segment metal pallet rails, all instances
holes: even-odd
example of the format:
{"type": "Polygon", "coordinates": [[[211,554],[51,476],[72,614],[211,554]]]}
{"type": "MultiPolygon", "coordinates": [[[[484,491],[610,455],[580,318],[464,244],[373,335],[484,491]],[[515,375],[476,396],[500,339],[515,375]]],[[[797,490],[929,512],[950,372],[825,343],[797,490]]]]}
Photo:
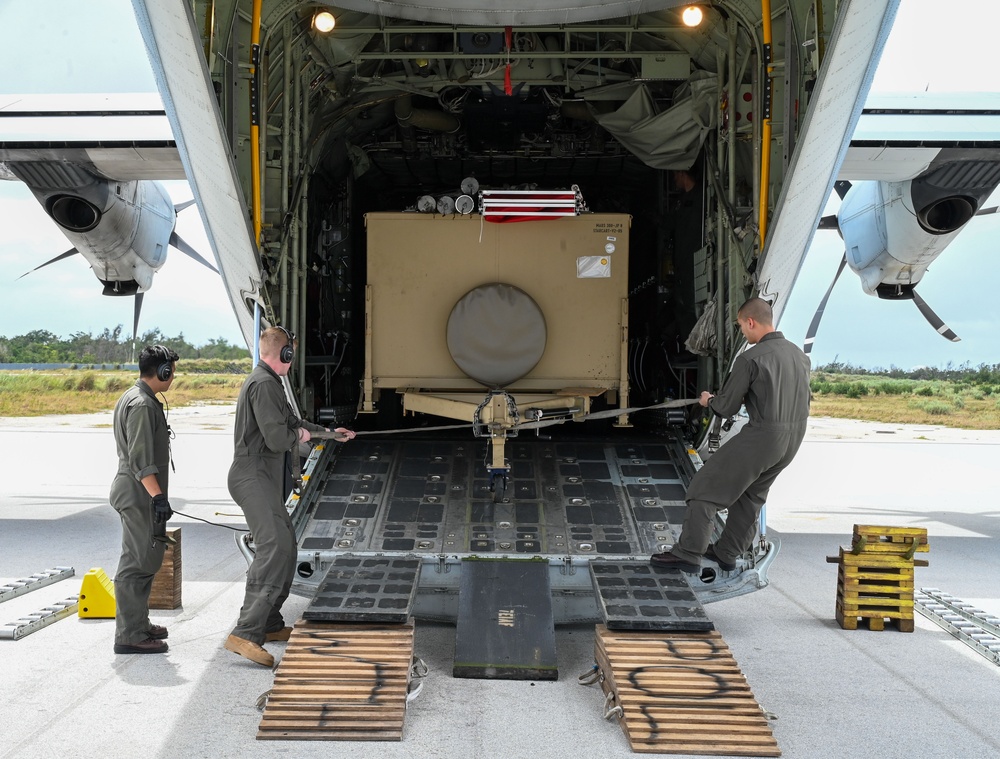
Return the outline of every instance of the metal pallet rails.
{"type": "Polygon", "coordinates": [[[0,639],[9,639],[16,640],[24,637],[40,629],[77,612],[77,596],[73,596],[62,601],[57,602],[23,618],[0,627],[0,639]]]}
{"type": "Polygon", "coordinates": [[[1000,665],[1000,619],[989,614],[935,588],[923,588],[916,594],[915,603],[917,611],[994,663],[1000,665]]]}
{"type": "Polygon", "coordinates": [[[73,576],[76,571],[71,567],[55,567],[15,581],[5,585],[0,586],[0,603],[21,595],[38,589],[73,576]]]}

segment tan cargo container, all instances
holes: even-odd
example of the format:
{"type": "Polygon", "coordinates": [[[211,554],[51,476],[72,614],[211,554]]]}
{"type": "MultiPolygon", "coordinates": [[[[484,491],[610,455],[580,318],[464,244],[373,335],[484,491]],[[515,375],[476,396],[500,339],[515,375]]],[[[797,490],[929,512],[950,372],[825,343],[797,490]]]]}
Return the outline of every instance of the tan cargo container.
{"type": "MultiPolygon", "coordinates": [[[[621,214],[594,214],[512,223],[490,223],[478,215],[443,216],[414,213],[374,213],[366,215],[368,250],[366,356],[364,409],[371,411],[379,389],[416,390],[433,392],[466,391],[481,399],[486,386],[469,377],[453,360],[447,341],[448,320],[455,306],[468,292],[484,284],[503,283],[521,289],[538,305],[544,318],[546,337],[540,360],[527,374],[504,387],[508,392],[564,393],[568,389],[578,389],[591,396],[606,390],[624,406],[627,398],[627,324],[629,215],[621,214]]],[[[506,336],[501,331],[483,338],[502,344],[506,336]]]]}

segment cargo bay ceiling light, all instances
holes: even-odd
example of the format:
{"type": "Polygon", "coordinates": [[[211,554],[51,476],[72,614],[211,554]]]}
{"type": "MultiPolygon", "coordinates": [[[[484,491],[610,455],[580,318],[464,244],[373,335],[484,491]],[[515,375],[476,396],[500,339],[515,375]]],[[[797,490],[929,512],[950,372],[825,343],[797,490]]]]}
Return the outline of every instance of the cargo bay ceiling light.
{"type": "Polygon", "coordinates": [[[332,13],[326,10],[317,10],[312,17],[312,28],[319,33],[326,34],[330,32],[334,29],[336,22],[332,13]]]}
{"type": "Polygon", "coordinates": [[[703,12],[700,6],[693,5],[685,8],[682,13],[682,19],[685,25],[689,27],[696,27],[701,24],[703,17],[703,12]]]}

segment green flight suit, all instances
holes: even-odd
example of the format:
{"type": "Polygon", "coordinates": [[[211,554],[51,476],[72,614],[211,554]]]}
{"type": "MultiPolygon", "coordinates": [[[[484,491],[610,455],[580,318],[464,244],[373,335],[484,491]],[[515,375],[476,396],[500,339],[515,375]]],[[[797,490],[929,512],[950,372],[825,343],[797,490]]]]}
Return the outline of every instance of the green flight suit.
{"type": "Polygon", "coordinates": [[[686,494],[687,510],[681,535],[670,553],[697,565],[710,543],[716,512],[728,508],[726,526],[715,546],[715,554],[729,564],[749,548],[755,535],[758,518],[772,484],[778,475],[793,459],[805,434],[811,397],[809,358],[794,344],[775,331],[764,335],[758,343],[738,356],[722,391],[709,401],[709,408],[721,417],[733,416],[745,403],[749,420],[742,429],[715,452],[693,478],[686,494]]]}
{"type": "Polygon", "coordinates": [[[284,628],[281,607],[289,592],[296,564],[297,548],[293,526],[284,504],[287,494],[284,489],[285,455],[298,440],[298,428],[303,427],[311,431],[322,431],[326,428],[303,420],[296,416],[287,400],[280,377],[262,361],[255,367],[242,386],[237,403],[234,434],[235,442],[234,459],[228,475],[228,488],[233,499],[243,511],[255,545],[255,556],[248,570],[244,602],[233,635],[260,645],[264,642],[266,633],[284,628]]]}
{"type": "Polygon", "coordinates": [[[164,542],[153,539],[154,519],[151,497],[141,482],[142,478],[154,473],[164,495],[168,493],[169,467],[169,434],[162,405],[145,382],[140,379],[118,399],[113,416],[113,428],[119,461],[118,470],[110,489],[110,502],[119,514],[122,522],[122,552],[114,582],[116,602],[116,644],[134,645],[147,639],[150,626],[148,603],[154,576],[161,566],[165,547],[164,542]]]}

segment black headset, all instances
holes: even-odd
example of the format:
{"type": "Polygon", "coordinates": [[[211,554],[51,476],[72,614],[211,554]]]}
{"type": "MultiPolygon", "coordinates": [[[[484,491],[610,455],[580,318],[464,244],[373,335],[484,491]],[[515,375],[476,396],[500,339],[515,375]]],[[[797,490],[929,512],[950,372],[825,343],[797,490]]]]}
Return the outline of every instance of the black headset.
{"type": "Polygon", "coordinates": [[[294,334],[289,331],[285,328],[281,326],[276,326],[276,328],[282,331],[287,337],[288,341],[286,345],[282,347],[279,354],[279,358],[282,363],[289,364],[291,363],[294,357],[294,342],[295,338],[294,334]]]}
{"type": "Polygon", "coordinates": [[[165,382],[169,381],[173,375],[173,362],[177,357],[176,353],[162,345],[153,345],[150,351],[163,360],[156,368],[156,376],[160,381],[165,382]]]}

